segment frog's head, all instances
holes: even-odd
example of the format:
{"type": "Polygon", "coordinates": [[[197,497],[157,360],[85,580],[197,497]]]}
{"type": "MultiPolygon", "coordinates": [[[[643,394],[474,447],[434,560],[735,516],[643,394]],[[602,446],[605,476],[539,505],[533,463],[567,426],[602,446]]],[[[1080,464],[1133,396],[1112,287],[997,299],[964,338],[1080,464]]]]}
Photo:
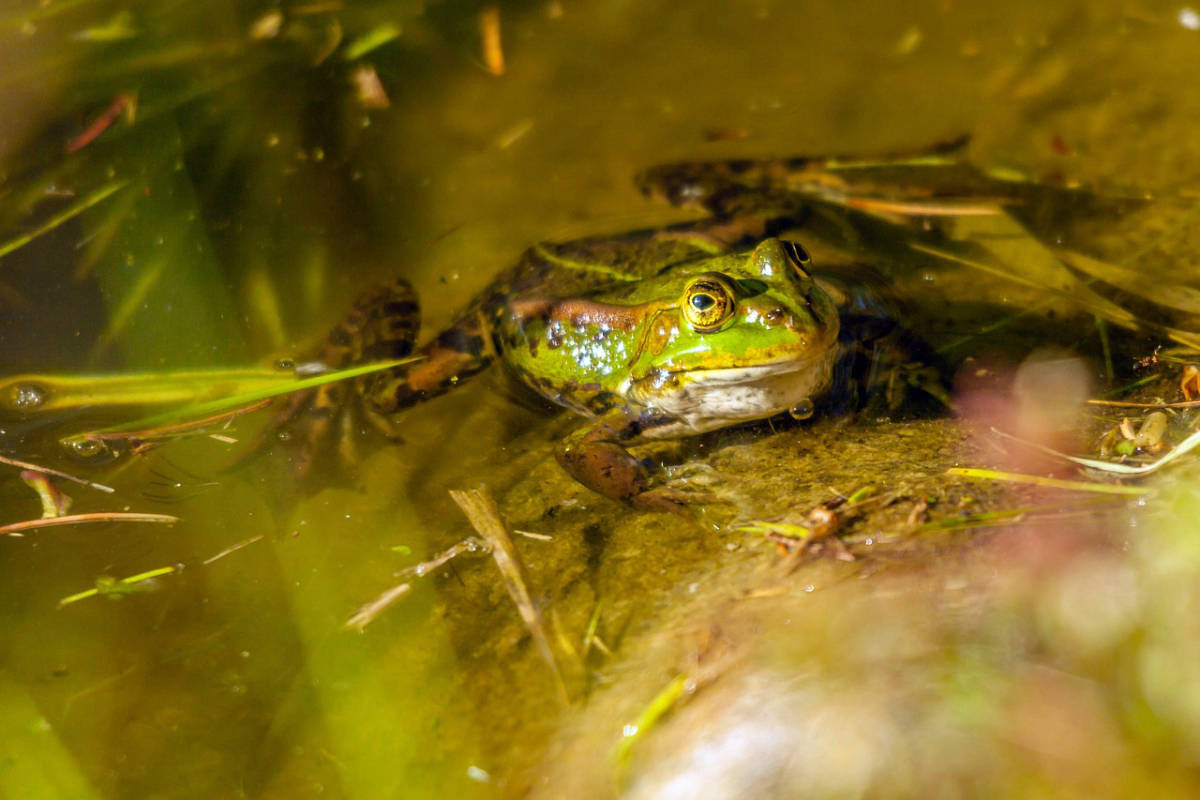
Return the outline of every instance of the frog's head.
{"type": "Polygon", "coordinates": [[[810,259],[802,245],[768,238],[749,253],[716,257],[674,268],[669,283],[678,293],[678,299],[648,318],[630,370],[627,396],[643,404],[662,409],[699,432],[810,405],[812,397],[828,387],[834,361],[839,325],[835,304],[809,273],[810,259]]]}

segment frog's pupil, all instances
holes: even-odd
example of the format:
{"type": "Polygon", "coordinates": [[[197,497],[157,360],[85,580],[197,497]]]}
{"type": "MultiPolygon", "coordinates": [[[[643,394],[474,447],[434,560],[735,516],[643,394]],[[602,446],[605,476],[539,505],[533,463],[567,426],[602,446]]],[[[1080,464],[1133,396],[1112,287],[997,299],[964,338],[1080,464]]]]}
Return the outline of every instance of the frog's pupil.
{"type": "Polygon", "coordinates": [[[715,299],[710,295],[706,294],[696,294],[691,299],[692,306],[699,311],[705,311],[713,307],[716,303],[715,299]]]}

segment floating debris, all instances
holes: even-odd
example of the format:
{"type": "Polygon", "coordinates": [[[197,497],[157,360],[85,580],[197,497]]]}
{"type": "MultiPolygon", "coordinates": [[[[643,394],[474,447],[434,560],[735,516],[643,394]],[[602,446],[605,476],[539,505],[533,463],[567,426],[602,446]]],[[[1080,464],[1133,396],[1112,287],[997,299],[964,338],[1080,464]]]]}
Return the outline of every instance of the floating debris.
{"type": "Polygon", "coordinates": [[[360,633],[385,610],[410,593],[412,585],[406,582],[392,587],[386,590],[373,600],[359,607],[351,617],[345,622],[345,627],[356,630],[360,633]]]}
{"type": "Polygon", "coordinates": [[[425,577],[434,571],[458,556],[466,554],[485,554],[490,552],[490,546],[482,540],[474,537],[469,537],[436,555],[431,559],[414,566],[406,568],[396,573],[395,577],[425,577]]]}
{"type": "Polygon", "coordinates": [[[113,493],[115,488],[74,476],[65,472],[10,458],[0,455],[0,463],[30,471],[42,473],[54,476],[96,489],[106,493],[113,493]]]}
{"type": "Polygon", "coordinates": [[[502,150],[506,149],[514,144],[530,132],[534,128],[534,123],[532,119],[523,119],[506,129],[496,138],[495,145],[498,149],[502,150]]]}
{"type": "Polygon", "coordinates": [[[365,109],[374,110],[388,108],[390,104],[390,100],[374,67],[369,65],[360,65],[351,73],[351,80],[355,88],[358,102],[365,109]]]}
{"type": "MultiPolygon", "coordinates": [[[[158,440],[169,440],[200,432],[204,429],[215,424],[229,424],[233,419],[263,409],[272,401],[268,398],[251,404],[203,418],[186,422],[154,428],[117,433],[98,432],[82,434],[62,439],[64,446],[79,451],[88,449],[88,445],[106,446],[108,442],[115,441],[128,442],[135,452],[142,452],[158,440]]],[[[223,437],[216,434],[207,434],[212,438],[232,443],[237,441],[229,437],[223,437]]]]}
{"type": "MultiPolygon", "coordinates": [[[[1184,409],[1200,407],[1200,400],[1192,400],[1176,402],[1139,402],[1096,399],[1087,399],[1087,404],[1123,408],[1135,408],[1158,409],[1170,408],[1175,409],[1184,409]]],[[[1155,379],[1151,376],[1150,380],[1155,379]]]]}
{"type": "Polygon", "coordinates": [[[57,489],[46,474],[33,470],[23,470],[20,474],[21,480],[35,490],[39,496],[43,507],[42,519],[52,519],[65,516],[72,502],[71,498],[57,489]]]}
{"type": "Polygon", "coordinates": [[[278,36],[283,27],[284,15],[279,9],[273,9],[260,16],[253,22],[249,31],[250,38],[256,40],[272,39],[278,36]]]}
{"type": "Polygon", "coordinates": [[[129,522],[171,524],[179,522],[180,518],[172,515],[129,512],[95,512],[91,513],[62,516],[32,520],[0,526],[0,535],[19,535],[28,530],[65,525],[96,523],[129,522]]]}
{"type": "Polygon", "coordinates": [[[502,47],[500,11],[497,6],[489,6],[479,12],[478,20],[481,43],[481,56],[484,65],[489,74],[496,76],[504,75],[505,69],[505,61],[502,47]]]}
{"type": "Polygon", "coordinates": [[[553,537],[549,535],[527,531],[514,529],[512,533],[528,538],[540,541],[552,541],[553,537]]]}
{"type": "Polygon", "coordinates": [[[112,599],[116,599],[129,594],[154,590],[158,586],[152,579],[168,574],[174,573],[178,571],[177,567],[168,566],[141,573],[121,579],[117,579],[110,576],[101,576],[97,578],[95,587],[66,597],[59,600],[58,605],[60,609],[65,606],[93,596],[103,595],[112,599]]]}
{"type": "Polygon", "coordinates": [[[105,111],[84,131],[69,141],[66,149],[68,153],[73,153],[88,145],[108,129],[117,118],[124,114],[127,124],[132,125],[136,114],[136,94],[120,92],[105,111]]]}
{"type": "Polygon", "coordinates": [[[241,541],[232,545],[212,556],[206,559],[201,563],[204,565],[209,565],[224,557],[249,545],[257,542],[263,539],[264,535],[260,534],[241,541]]]}
{"type": "MultiPolygon", "coordinates": [[[[481,539],[471,537],[444,550],[430,559],[417,565],[396,572],[394,577],[425,577],[460,555],[486,553],[490,551],[489,545],[481,539]]],[[[403,583],[386,590],[375,599],[359,607],[345,624],[346,628],[352,628],[361,632],[384,611],[400,599],[408,594],[411,587],[408,583],[403,583]]],[[[406,555],[411,553],[411,548],[401,544],[391,549],[406,555]]]]}

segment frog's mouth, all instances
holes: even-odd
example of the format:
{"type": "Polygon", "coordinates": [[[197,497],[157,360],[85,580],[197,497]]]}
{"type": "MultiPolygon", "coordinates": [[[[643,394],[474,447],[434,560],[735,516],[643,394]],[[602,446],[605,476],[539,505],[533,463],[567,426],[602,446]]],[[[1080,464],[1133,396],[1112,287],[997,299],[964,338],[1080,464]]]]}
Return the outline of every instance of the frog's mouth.
{"type": "Polygon", "coordinates": [[[805,360],[789,359],[775,362],[748,364],[750,365],[686,370],[672,374],[678,379],[684,379],[690,382],[700,382],[712,384],[735,385],[757,382],[770,376],[810,369],[821,360],[820,356],[813,359],[805,360]]]}
{"type": "MultiPolygon", "coordinates": [[[[814,358],[803,360],[794,359],[740,366],[721,367],[674,373],[662,372],[631,384],[628,396],[635,401],[674,416],[685,429],[698,433],[742,422],[766,418],[806,404],[827,390],[831,382],[836,353],[831,349],[814,358]]],[[[675,429],[662,435],[679,435],[675,429]]]]}

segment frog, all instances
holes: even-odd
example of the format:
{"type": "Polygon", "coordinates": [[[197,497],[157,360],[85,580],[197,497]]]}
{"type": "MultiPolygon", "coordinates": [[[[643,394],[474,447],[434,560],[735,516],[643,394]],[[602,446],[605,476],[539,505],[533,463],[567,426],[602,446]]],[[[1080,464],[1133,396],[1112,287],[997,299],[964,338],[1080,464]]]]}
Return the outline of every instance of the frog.
{"type": "Polygon", "coordinates": [[[839,305],[847,296],[815,274],[812,256],[801,242],[767,235],[762,225],[740,225],[733,240],[727,227],[694,225],[533,246],[454,318],[452,325],[417,347],[419,307],[411,287],[404,280],[369,290],[331,334],[316,363],[332,368],[369,359],[419,357],[416,362],[357,379],[351,387],[333,383],[309,402],[310,441],[330,434],[335,420],[352,404],[388,436],[395,436],[392,421],[407,408],[433,399],[495,364],[527,392],[582,419],[556,446],[556,460],[571,477],[596,493],[639,510],[678,512],[712,495],[667,484],[629,449],[656,440],[677,439],[786,414],[802,419],[813,414],[815,402],[831,392],[848,345],[839,305]]]}
{"type": "MultiPolygon", "coordinates": [[[[736,164],[700,173],[688,192],[677,168],[644,175],[639,185],[668,191],[676,206],[694,202],[710,212],[707,218],[673,226],[533,246],[489,284],[445,329],[417,347],[420,307],[412,287],[403,280],[367,292],[332,333],[314,362],[316,369],[340,367],[371,359],[417,357],[416,362],[323,388],[307,402],[309,453],[320,452],[317,441],[330,435],[338,419],[349,431],[354,407],[388,437],[397,438],[394,421],[406,409],[444,394],[496,363],[518,386],[582,419],[556,446],[557,463],[576,481],[600,495],[639,510],[687,513],[687,507],[712,495],[672,486],[629,449],[658,440],[679,439],[782,415],[804,419],[846,379],[848,355],[866,341],[880,339],[897,327],[894,312],[834,275],[819,273],[807,248],[792,232],[803,226],[810,200],[760,185],[781,186],[768,167],[753,172],[736,164]]],[[[291,420],[301,413],[295,406],[280,416],[291,420]]]]}

